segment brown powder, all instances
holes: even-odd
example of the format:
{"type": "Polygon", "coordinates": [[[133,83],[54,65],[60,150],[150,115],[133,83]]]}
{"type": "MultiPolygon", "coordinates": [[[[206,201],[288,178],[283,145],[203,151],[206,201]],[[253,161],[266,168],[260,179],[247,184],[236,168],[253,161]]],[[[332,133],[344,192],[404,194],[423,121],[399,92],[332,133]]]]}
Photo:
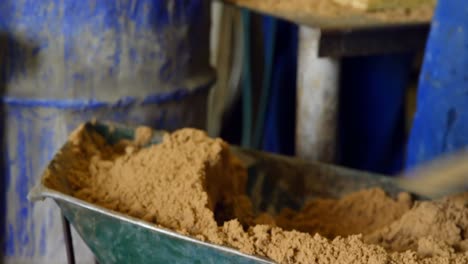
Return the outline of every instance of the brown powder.
{"type": "Polygon", "coordinates": [[[142,147],[149,143],[151,139],[153,134],[153,130],[152,129],[148,127],[141,126],[135,129],[135,135],[134,142],[137,146],[142,147]]]}
{"type": "MultiPolygon", "coordinates": [[[[220,201],[228,203],[232,199],[236,199],[245,191],[246,173],[241,164],[230,155],[226,144],[219,139],[208,141],[205,132],[189,129],[181,130],[170,135],[166,134],[163,139],[163,143],[146,148],[136,149],[137,145],[143,145],[149,138],[150,133],[145,129],[137,129],[137,144],[125,146],[126,152],[116,157],[88,151],[94,140],[90,140],[100,136],[83,130],[72,135],[71,142],[75,142],[75,153],[82,155],[91,154],[88,169],[75,174],[73,182],[77,184],[74,196],[123,213],[176,230],[193,234],[211,234],[208,230],[217,228],[213,212],[220,201]],[[128,152],[129,147],[136,148],[128,152]]],[[[102,137],[98,142],[102,144],[102,137]]]]}
{"type": "Polygon", "coordinates": [[[333,238],[337,236],[347,236],[355,234],[366,234],[379,228],[387,225],[398,219],[411,208],[412,201],[409,195],[405,193],[399,195],[398,200],[394,200],[386,195],[384,191],[380,189],[371,189],[351,194],[338,200],[334,199],[319,199],[309,202],[301,211],[297,213],[289,209],[284,209],[277,219],[278,226],[289,230],[294,229],[300,231],[314,234],[319,233],[324,236],[329,238],[333,238]],[[343,221],[335,221],[340,218],[343,221]]]}
{"type": "Polygon", "coordinates": [[[250,199],[244,195],[247,176],[245,169],[229,150],[228,145],[219,139],[211,139],[203,132],[191,129],[185,129],[165,135],[162,143],[146,148],[138,148],[147,142],[151,131],[140,129],[138,133],[138,142],[122,142],[114,146],[107,145],[104,138],[82,126],[71,135],[69,142],[60,154],[67,162],[52,165],[49,169],[45,182],[47,186],[116,211],[122,212],[203,240],[236,248],[245,253],[268,257],[280,263],[458,263],[468,263],[467,244],[465,238],[468,234],[467,205],[468,197],[460,196],[435,202],[418,202],[410,211],[411,199],[404,193],[397,200],[389,199],[381,189],[366,190],[335,200],[327,199],[311,201],[299,213],[286,209],[276,217],[265,214],[254,216],[250,199]],[[60,182],[54,175],[67,175],[69,183],[60,182]]]}
{"type": "Polygon", "coordinates": [[[466,196],[461,196],[434,202],[419,202],[414,206],[412,210],[403,215],[400,219],[387,226],[368,235],[365,240],[370,243],[374,243],[379,244],[392,251],[405,251],[409,249],[416,251],[421,255],[425,256],[438,255],[445,255],[451,251],[441,249],[451,248],[463,251],[467,251],[468,239],[468,201],[466,196]]]}

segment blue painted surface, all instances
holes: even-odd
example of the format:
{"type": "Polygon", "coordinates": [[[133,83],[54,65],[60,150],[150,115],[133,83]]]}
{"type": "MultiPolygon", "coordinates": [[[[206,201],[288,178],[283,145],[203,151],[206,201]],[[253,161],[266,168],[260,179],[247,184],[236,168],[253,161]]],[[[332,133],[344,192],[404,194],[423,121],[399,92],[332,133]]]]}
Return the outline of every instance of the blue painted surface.
{"type": "Polygon", "coordinates": [[[10,190],[7,200],[7,206],[11,206],[14,199],[15,208],[10,208],[7,221],[9,227],[6,231],[7,240],[3,250],[7,257],[17,256],[26,257],[47,256],[52,254],[51,249],[57,247],[56,243],[63,244],[62,238],[51,230],[57,230],[61,234],[60,220],[56,218],[57,208],[46,208],[49,212],[34,213],[34,205],[26,200],[26,196],[30,189],[37,183],[37,179],[41,172],[52,156],[65,141],[68,134],[82,122],[94,118],[136,125],[142,124],[158,128],[171,130],[184,126],[202,127],[204,125],[202,116],[204,115],[203,103],[208,91],[205,87],[201,91],[183,101],[171,101],[161,105],[157,103],[106,104],[102,103],[89,108],[85,106],[67,108],[60,104],[55,107],[49,104],[31,106],[27,100],[25,106],[16,101],[5,104],[6,113],[4,117],[9,128],[6,132],[8,158],[9,168],[13,170],[5,174],[10,190]],[[54,245],[49,245],[51,240],[56,241],[54,245]],[[194,110],[193,107],[197,107],[202,110],[194,110]],[[11,215],[12,210],[16,213],[11,215]]]}
{"type": "MultiPolygon", "coordinates": [[[[296,95],[296,86],[298,42],[298,29],[297,25],[281,20],[277,20],[276,39],[275,51],[273,57],[274,65],[267,110],[265,118],[265,123],[262,144],[262,149],[266,151],[288,155],[294,155],[295,147],[295,137],[296,95]]],[[[264,27],[271,27],[271,24],[265,24],[264,27]]]]}
{"type": "Polygon", "coordinates": [[[74,109],[78,110],[83,109],[89,110],[102,108],[105,107],[119,107],[135,105],[142,105],[151,104],[158,105],[166,103],[181,101],[187,99],[187,97],[205,92],[210,88],[214,81],[210,81],[204,85],[192,90],[184,88],[175,89],[175,91],[166,93],[151,94],[142,99],[134,97],[125,97],[118,100],[119,101],[111,102],[102,101],[91,99],[87,100],[83,99],[57,99],[23,98],[11,97],[5,96],[0,98],[1,103],[11,106],[19,106],[25,108],[34,108],[39,107],[57,109],[63,109],[67,110],[74,109]]]}
{"type": "Polygon", "coordinates": [[[101,0],[86,0],[82,1],[64,0],[22,1],[6,0],[0,3],[0,42],[8,49],[1,59],[9,64],[3,71],[3,77],[9,80],[14,79],[19,85],[14,89],[6,88],[9,95],[18,97],[25,96],[64,98],[76,97],[115,100],[128,95],[130,86],[146,84],[146,89],[131,89],[134,96],[145,96],[148,89],[171,91],[174,84],[181,86],[191,73],[200,68],[207,68],[208,58],[203,58],[196,54],[208,55],[208,46],[199,44],[208,42],[208,34],[197,27],[203,25],[205,18],[196,18],[204,14],[205,4],[200,0],[193,1],[173,0],[129,0],[125,1],[101,0]],[[198,41],[190,41],[189,38],[197,38],[198,41]],[[93,89],[98,84],[101,89],[93,89]]]}
{"type": "MultiPolygon", "coordinates": [[[[208,89],[213,80],[209,67],[208,54],[208,7],[203,0],[186,1],[182,0],[86,0],[82,1],[68,0],[5,0],[0,2],[0,123],[2,155],[0,186],[6,189],[0,192],[0,232],[1,251],[9,263],[65,263],[65,254],[58,209],[49,203],[32,205],[26,198],[28,192],[36,183],[42,171],[52,156],[65,141],[68,134],[80,123],[94,118],[135,125],[144,124],[158,128],[171,130],[184,126],[203,127],[205,123],[205,106],[208,89]]],[[[82,263],[89,263],[91,259],[77,249],[82,263]]]]}
{"type": "MultiPolygon", "coordinates": [[[[39,256],[49,260],[57,260],[52,251],[59,245],[63,245],[63,238],[54,233],[50,235],[52,230],[57,230],[60,236],[61,230],[60,222],[57,217],[58,209],[51,207],[44,207],[49,212],[37,212],[38,204],[33,204],[27,201],[26,197],[28,192],[36,183],[44,167],[65,141],[68,134],[82,122],[96,118],[100,120],[106,120],[135,125],[144,125],[171,130],[184,126],[200,127],[204,125],[203,121],[205,112],[203,107],[208,91],[207,89],[199,89],[202,91],[187,97],[182,101],[170,101],[163,104],[153,103],[107,104],[102,103],[88,108],[84,106],[66,108],[58,103],[58,107],[53,107],[49,104],[32,106],[26,102],[26,106],[15,102],[11,104],[5,103],[5,121],[9,128],[5,133],[9,167],[7,165],[5,174],[9,189],[7,200],[8,215],[6,235],[7,239],[3,249],[7,257],[35,258],[39,256]],[[198,106],[199,109],[192,109],[198,106]]],[[[64,248],[58,249],[64,252],[64,248]]]]}
{"type": "Polygon", "coordinates": [[[424,162],[429,161],[444,153],[449,153],[464,148],[468,145],[468,37],[468,2],[463,0],[447,0],[438,2],[430,34],[426,49],[423,67],[420,77],[417,110],[408,147],[407,167],[410,168],[424,162]]]}
{"type": "Polygon", "coordinates": [[[413,54],[393,54],[366,57],[346,58],[342,60],[339,121],[339,161],[343,165],[357,169],[390,175],[402,171],[406,138],[405,127],[405,93],[408,84],[413,58],[413,54]]]}

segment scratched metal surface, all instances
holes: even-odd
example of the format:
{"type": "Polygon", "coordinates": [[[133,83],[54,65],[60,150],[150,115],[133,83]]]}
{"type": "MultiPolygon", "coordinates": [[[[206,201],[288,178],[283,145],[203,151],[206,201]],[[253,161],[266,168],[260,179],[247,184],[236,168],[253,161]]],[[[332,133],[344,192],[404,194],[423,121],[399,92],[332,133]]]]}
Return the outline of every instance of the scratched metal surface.
{"type": "MultiPolygon", "coordinates": [[[[188,1],[170,0],[155,1],[149,0],[102,1],[90,0],[77,1],[71,0],[6,0],[0,2],[0,140],[2,154],[0,184],[2,188],[0,198],[0,262],[11,263],[64,263],[66,259],[60,220],[54,203],[31,204],[26,198],[28,190],[38,181],[40,172],[65,141],[70,131],[79,123],[95,118],[103,118],[129,124],[144,124],[163,129],[173,129],[185,126],[203,127],[205,123],[205,105],[209,87],[214,78],[208,59],[208,33],[209,16],[205,15],[209,9],[203,0],[188,1]]],[[[77,240],[77,253],[80,257],[78,263],[92,263],[92,256],[86,246],[77,240]]]]}
{"type": "MultiPolygon", "coordinates": [[[[51,198],[57,202],[67,218],[78,231],[96,255],[100,263],[273,263],[268,260],[244,254],[235,250],[202,242],[153,225],[149,223],[83,201],[73,197],[62,191],[50,190],[40,183],[30,192],[29,197],[34,200],[51,198]]],[[[241,159],[249,169],[248,192],[257,211],[267,211],[273,214],[277,213],[281,208],[288,207],[298,209],[308,200],[320,197],[339,197],[351,192],[366,188],[378,186],[384,188],[391,196],[396,196],[401,190],[394,185],[391,178],[318,163],[310,163],[297,159],[237,148],[233,148],[234,153],[241,159]]],[[[87,129],[92,129],[105,136],[110,143],[122,138],[129,139],[133,138],[133,129],[129,127],[114,125],[112,130],[108,129],[105,124],[99,124],[94,125],[88,124],[87,129]]],[[[63,163],[59,152],[51,163],[63,163]]],[[[61,178],[64,183],[62,190],[67,190],[65,175],[53,175],[61,178]]],[[[161,139],[160,134],[156,134],[152,143],[157,144],[161,139]]]]}
{"type": "Polygon", "coordinates": [[[464,0],[453,0],[451,1],[441,1],[437,7],[429,36],[419,83],[417,99],[417,108],[408,145],[408,153],[406,163],[408,170],[444,155],[467,149],[468,145],[468,77],[467,71],[468,65],[468,22],[467,18],[468,10],[468,2],[464,0]]]}
{"type": "Polygon", "coordinates": [[[143,97],[148,95],[148,91],[168,92],[174,90],[174,86],[186,88],[188,82],[193,82],[192,77],[207,73],[209,63],[208,32],[209,19],[204,16],[209,14],[209,10],[201,0],[190,1],[170,0],[85,0],[81,1],[67,0],[24,0],[20,1],[4,0],[0,2],[0,44],[2,48],[2,63],[7,63],[2,70],[11,85],[6,85],[3,92],[10,96],[18,97],[61,98],[66,99],[77,98],[115,101],[127,96],[143,97]]]}

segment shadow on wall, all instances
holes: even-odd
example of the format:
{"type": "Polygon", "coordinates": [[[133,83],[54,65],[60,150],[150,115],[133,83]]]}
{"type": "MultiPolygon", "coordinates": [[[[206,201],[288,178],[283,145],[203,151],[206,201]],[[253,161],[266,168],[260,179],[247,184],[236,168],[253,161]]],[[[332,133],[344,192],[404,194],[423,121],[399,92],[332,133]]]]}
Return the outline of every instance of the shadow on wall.
{"type": "MultiPolygon", "coordinates": [[[[7,208],[9,205],[7,201],[7,197],[11,174],[11,161],[9,157],[10,151],[7,143],[9,112],[7,100],[8,95],[7,84],[16,78],[20,78],[24,74],[33,72],[37,69],[38,61],[38,48],[32,43],[20,40],[5,32],[0,32],[0,96],[1,100],[0,111],[0,133],[1,159],[0,168],[2,173],[0,175],[0,189],[0,243],[1,247],[0,256],[0,263],[3,263],[3,257],[8,254],[12,246],[7,242],[11,239],[7,235],[7,208]]],[[[21,211],[23,208],[16,208],[17,211],[21,211]]],[[[26,186],[17,186],[23,188],[29,188],[26,186]]],[[[17,206],[24,206],[21,202],[17,206]]],[[[13,235],[10,232],[9,236],[13,235]]]]}

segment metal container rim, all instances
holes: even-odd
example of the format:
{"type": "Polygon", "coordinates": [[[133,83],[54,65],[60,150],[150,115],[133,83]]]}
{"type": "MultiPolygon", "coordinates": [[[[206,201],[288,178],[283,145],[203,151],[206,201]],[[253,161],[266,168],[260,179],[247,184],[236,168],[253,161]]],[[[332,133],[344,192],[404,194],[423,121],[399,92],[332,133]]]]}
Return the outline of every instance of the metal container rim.
{"type": "Polygon", "coordinates": [[[116,219],[165,235],[173,238],[182,240],[229,253],[257,261],[260,263],[273,264],[274,262],[266,258],[258,256],[246,254],[238,250],[225,246],[218,245],[202,241],[192,237],[183,235],[169,229],[161,227],[155,225],[134,217],[93,204],[60,192],[46,187],[42,184],[42,180],[41,183],[32,188],[27,197],[29,201],[36,202],[41,201],[47,198],[51,198],[55,201],[57,200],[69,203],[116,219]]]}

